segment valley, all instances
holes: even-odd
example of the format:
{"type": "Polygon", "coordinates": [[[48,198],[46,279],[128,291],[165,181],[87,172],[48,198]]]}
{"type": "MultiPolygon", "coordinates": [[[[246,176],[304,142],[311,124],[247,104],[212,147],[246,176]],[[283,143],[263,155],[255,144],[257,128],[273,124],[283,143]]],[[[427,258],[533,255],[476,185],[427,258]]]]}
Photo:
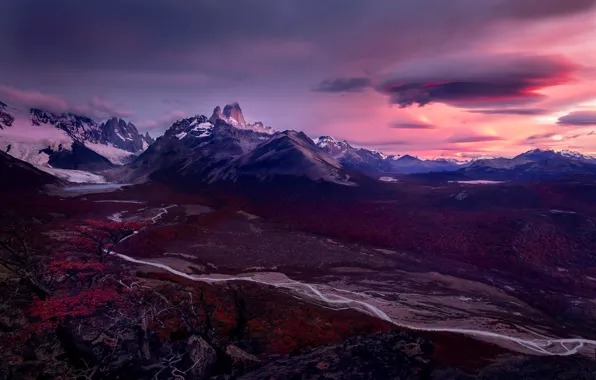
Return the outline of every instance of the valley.
{"type": "MultiPolygon", "coordinates": [[[[5,353],[6,362],[21,361],[28,372],[37,373],[34,364],[23,356],[32,351],[53,374],[67,369],[75,374],[86,373],[79,351],[98,369],[115,377],[163,378],[181,371],[180,361],[198,377],[254,376],[282,360],[291,368],[311,359],[311,352],[335,350],[340,345],[377,342],[380,355],[403,355],[407,371],[418,371],[418,355],[422,355],[425,378],[442,379],[445,373],[484,379],[496,367],[496,375],[527,366],[532,374],[560,367],[566,375],[596,369],[593,355],[596,345],[596,207],[593,199],[595,160],[563,152],[531,150],[513,158],[475,161],[423,160],[410,156],[388,156],[324,136],[315,140],[298,131],[277,132],[261,123],[247,123],[237,103],[215,110],[210,118],[201,115],[179,120],[151,145],[127,137],[137,157],[127,163],[114,161],[115,143],[92,142],[69,129],[90,121],[66,115],[53,128],[73,139],[70,149],[50,149],[19,157],[0,152],[0,167],[6,177],[17,178],[2,190],[3,234],[15,234],[26,243],[13,247],[14,238],[6,238],[0,260],[8,275],[2,297],[13,317],[3,335],[12,342],[26,336],[5,353]],[[381,343],[399,338],[399,348],[381,343]],[[11,231],[22,224],[25,232],[11,231]],[[52,359],[67,354],[67,361],[52,359]]],[[[131,136],[142,136],[126,122],[110,119],[110,129],[116,125],[131,136]]],[[[384,367],[391,375],[402,367],[390,365],[384,367]]],[[[334,353],[340,362],[355,360],[334,353]]]]}

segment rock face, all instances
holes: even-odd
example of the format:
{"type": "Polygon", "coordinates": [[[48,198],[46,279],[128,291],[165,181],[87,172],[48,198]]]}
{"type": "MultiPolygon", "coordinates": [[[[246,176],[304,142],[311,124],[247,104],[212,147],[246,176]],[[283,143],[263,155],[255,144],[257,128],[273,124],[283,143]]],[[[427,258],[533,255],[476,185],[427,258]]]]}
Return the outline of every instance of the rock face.
{"type": "Polygon", "coordinates": [[[223,113],[224,120],[232,120],[236,122],[240,127],[246,127],[246,123],[241,109],[238,103],[233,103],[225,106],[222,113],[223,113]]]}
{"type": "Polygon", "coordinates": [[[430,378],[433,346],[428,340],[399,332],[388,332],[371,335],[356,337],[350,339],[341,344],[321,348],[293,357],[268,364],[263,367],[238,378],[246,380],[269,379],[424,379],[430,378]]]}
{"type": "Polygon", "coordinates": [[[189,348],[188,355],[191,363],[193,363],[188,373],[188,378],[193,379],[205,379],[210,369],[217,360],[217,355],[215,349],[208,344],[201,336],[193,336],[188,339],[188,344],[189,348]]]}

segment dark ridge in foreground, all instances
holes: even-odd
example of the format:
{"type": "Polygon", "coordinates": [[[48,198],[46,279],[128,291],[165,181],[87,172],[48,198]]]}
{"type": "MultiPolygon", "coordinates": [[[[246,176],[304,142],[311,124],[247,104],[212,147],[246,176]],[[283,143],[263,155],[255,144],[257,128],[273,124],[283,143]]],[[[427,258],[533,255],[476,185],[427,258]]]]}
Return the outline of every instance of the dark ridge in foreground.
{"type": "Polygon", "coordinates": [[[59,184],[60,181],[55,177],[36,168],[32,165],[23,161],[17,159],[5,153],[0,151],[0,178],[2,178],[0,189],[0,193],[20,194],[38,192],[44,186],[54,184],[59,184]]]}

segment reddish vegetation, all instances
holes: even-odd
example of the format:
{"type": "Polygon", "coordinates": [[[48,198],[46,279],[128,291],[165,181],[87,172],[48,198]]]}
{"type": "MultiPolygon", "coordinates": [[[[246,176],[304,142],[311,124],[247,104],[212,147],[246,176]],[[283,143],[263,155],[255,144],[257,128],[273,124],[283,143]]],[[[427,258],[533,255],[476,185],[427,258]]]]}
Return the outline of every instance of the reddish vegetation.
{"type": "Polygon", "coordinates": [[[220,335],[237,338],[238,309],[237,299],[239,295],[245,302],[244,318],[247,320],[245,330],[242,334],[244,341],[252,347],[251,351],[263,354],[287,354],[339,342],[353,335],[392,330],[394,326],[378,319],[353,311],[334,311],[297,301],[282,294],[273,288],[252,284],[237,283],[225,288],[208,286],[167,273],[152,273],[151,278],[176,282],[195,289],[200,288],[204,293],[207,304],[213,306],[212,322],[220,335]]]}
{"type": "Polygon", "coordinates": [[[586,188],[580,190],[556,183],[548,185],[540,184],[524,187],[464,188],[454,185],[433,191],[418,185],[414,188],[400,187],[385,194],[361,194],[353,196],[314,198],[289,194],[271,195],[266,199],[246,199],[243,208],[264,217],[286,223],[303,230],[374,245],[391,247],[402,250],[488,266],[544,266],[571,265],[581,267],[596,263],[596,210],[586,188]],[[549,211],[554,209],[577,210],[583,215],[558,215],[549,211]],[[454,199],[453,195],[465,190],[468,196],[461,201],[454,199]]]}

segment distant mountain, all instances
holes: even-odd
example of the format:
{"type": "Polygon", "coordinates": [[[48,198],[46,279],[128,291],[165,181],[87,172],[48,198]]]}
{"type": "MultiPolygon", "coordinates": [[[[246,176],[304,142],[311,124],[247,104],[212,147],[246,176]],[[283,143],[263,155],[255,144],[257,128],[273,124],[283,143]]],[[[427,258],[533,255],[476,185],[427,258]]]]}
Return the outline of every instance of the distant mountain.
{"type": "Polygon", "coordinates": [[[466,165],[456,161],[444,159],[428,160],[424,160],[408,155],[399,157],[391,156],[386,161],[387,164],[386,169],[386,173],[413,174],[418,173],[441,172],[455,171],[466,165]]]}
{"type": "Polygon", "coordinates": [[[0,189],[0,193],[4,194],[9,193],[21,193],[37,192],[47,185],[57,185],[61,183],[59,179],[36,168],[32,165],[26,162],[17,159],[3,152],[0,152],[0,176],[1,182],[0,189]]]}
{"type": "Polygon", "coordinates": [[[120,165],[129,162],[137,155],[144,151],[154,140],[147,134],[141,135],[134,125],[121,119],[112,118],[100,125],[91,118],[70,113],[58,114],[39,109],[21,110],[10,108],[4,103],[0,103],[0,150],[8,153],[18,158],[37,165],[43,165],[66,169],[75,166],[82,170],[86,167],[106,167],[112,164],[120,165]],[[106,159],[109,165],[99,165],[98,155],[106,159]],[[93,160],[87,163],[86,159],[93,160]],[[76,142],[76,151],[74,147],[76,142]]]}
{"type": "Polygon", "coordinates": [[[317,146],[339,162],[345,167],[374,173],[386,171],[387,165],[385,165],[386,156],[375,150],[370,150],[362,148],[357,148],[353,147],[345,140],[341,141],[337,140],[330,136],[322,136],[314,140],[317,146]]]}
{"type": "Polygon", "coordinates": [[[567,150],[558,151],[550,150],[534,149],[521,154],[513,158],[513,160],[518,162],[526,160],[527,161],[537,161],[559,159],[572,159],[588,163],[596,164],[596,159],[592,157],[584,155],[578,152],[567,150]]]}
{"type": "Polygon", "coordinates": [[[328,136],[322,136],[314,140],[317,146],[336,159],[345,167],[363,171],[373,175],[386,174],[403,174],[424,173],[436,171],[453,171],[461,168],[462,164],[455,161],[443,159],[431,160],[424,160],[408,155],[401,156],[397,155],[386,156],[379,151],[353,147],[346,140],[340,141],[328,136]]]}
{"type": "Polygon", "coordinates": [[[561,151],[534,149],[518,155],[511,159],[505,158],[484,159],[473,161],[469,166],[456,172],[469,178],[509,180],[516,179],[527,179],[556,178],[582,174],[596,174],[596,159],[582,154],[578,152],[568,151],[561,151]]]}

